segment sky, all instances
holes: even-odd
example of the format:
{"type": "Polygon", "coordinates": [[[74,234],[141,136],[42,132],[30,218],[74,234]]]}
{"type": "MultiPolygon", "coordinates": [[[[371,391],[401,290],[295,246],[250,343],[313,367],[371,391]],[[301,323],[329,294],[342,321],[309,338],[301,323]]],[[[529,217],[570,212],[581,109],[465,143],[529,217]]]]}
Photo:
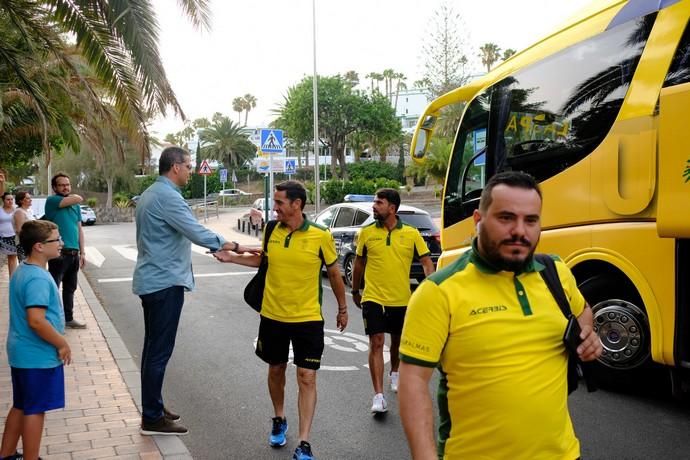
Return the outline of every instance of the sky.
{"type": "MultiPolygon", "coordinates": [[[[258,99],[257,106],[249,113],[248,126],[265,128],[275,117],[273,111],[283,102],[287,89],[313,73],[314,66],[313,43],[312,0],[211,0],[212,24],[210,31],[200,31],[192,27],[173,0],[153,0],[160,28],[159,49],[171,85],[188,118],[210,117],[218,111],[237,121],[237,112],[232,112],[232,99],[250,93],[258,99]]],[[[467,29],[468,42],[466,52],[475,62],[475,72],[481,71],[478,47],[491,41],[501,48],[523,49],[547,34],[592,0],[379,0],[316,0],[316,65],[318,74],[328,76],[353,70],[359,73],[360,82],[368,84],[365,74],[391,68],[406,75],[409,87],[423,75],[422,47],[425,35],[432,31],[431,20],[443,1],[447,2],[461,17],[467,29]]],[[[159,138],[183,128],[183,121],[170,115],[166,118],[155,119],[150,132],[159,138]]]]}

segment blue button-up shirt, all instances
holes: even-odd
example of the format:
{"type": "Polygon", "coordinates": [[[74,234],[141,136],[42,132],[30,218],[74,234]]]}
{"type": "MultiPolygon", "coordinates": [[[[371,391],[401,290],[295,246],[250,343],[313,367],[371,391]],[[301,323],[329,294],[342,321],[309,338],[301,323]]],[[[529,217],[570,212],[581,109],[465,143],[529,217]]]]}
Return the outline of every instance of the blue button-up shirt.
{"type": "Polygon", "coordinates": [[[160,176],[141,196],[136,207],[136,236],[138,253],[133,278],[133,294],[144,295],[174,286],[182,286],[187,290],[192,290],[194,286],[191,258],[191,242],[212,250],[218,249],[227,242],[223,237],[207,229],[196,220],[189,206],[183,199],[179,189],[171,180],[164,176],[160,176]]]}

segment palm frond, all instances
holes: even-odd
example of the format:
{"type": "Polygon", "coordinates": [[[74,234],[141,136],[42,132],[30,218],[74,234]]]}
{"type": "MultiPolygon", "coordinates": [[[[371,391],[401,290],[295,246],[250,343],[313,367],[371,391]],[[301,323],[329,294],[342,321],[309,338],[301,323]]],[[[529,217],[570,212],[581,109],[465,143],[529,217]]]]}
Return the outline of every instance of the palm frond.
{"type": "Polygon", "coordinates": [[[209,0],[178,0],[178,4],[193,25],[198,28],[208,30],[210,29],[210,4],[209,0]]]}

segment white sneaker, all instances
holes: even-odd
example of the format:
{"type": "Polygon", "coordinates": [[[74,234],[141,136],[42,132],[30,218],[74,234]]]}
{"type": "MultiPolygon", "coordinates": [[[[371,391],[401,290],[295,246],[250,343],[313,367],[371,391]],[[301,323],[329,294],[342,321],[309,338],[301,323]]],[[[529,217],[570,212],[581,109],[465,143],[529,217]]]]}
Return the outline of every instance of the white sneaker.
{"type": "Polygon", "coordinates": [[[387,404],[384,395],[379,393],[374,396],[371,409],[372,413],[382,413],[387,412],[387,404]]]}
{"type": "Polygon", "coordinates": [[[398,389],[399,372],[391,372],[389,378],[390,376],[390,386],[391,390],[395,393],[397,393],[398,389]]]}

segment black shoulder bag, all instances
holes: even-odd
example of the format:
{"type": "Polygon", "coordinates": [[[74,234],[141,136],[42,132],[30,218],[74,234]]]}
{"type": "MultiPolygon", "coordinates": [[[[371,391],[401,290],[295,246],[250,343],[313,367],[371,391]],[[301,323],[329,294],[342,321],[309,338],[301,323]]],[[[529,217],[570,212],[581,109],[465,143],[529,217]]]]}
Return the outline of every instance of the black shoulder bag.
{"type": "Polygon", "coordinates": [[[266,255],[268,241],[274,229],[278,222],[274,220],[267,222],[264,236],[263,247],[263,251],[260,264],[257,272],[244,289],[244,301],[257,312],[261,311],[265,286],[266,275],[268,268],[268,259],[266,255]]]}
{"type": "MultiPolygon", "coordinates": [[[[547,254],[535,254],[535,259],[546,267],[540,274],[565,317],[569,320],[572,315],[572,312],[561,283],[554,260],[547,254]]],[[[597,390],[591,378],[591,372],[589,369],[589,363],[583,363],[576,354],[569,352],[567,380],[568,380],[568,395],[577,389],[580,376],[584,378],[589,393],[597,390]]]]}

